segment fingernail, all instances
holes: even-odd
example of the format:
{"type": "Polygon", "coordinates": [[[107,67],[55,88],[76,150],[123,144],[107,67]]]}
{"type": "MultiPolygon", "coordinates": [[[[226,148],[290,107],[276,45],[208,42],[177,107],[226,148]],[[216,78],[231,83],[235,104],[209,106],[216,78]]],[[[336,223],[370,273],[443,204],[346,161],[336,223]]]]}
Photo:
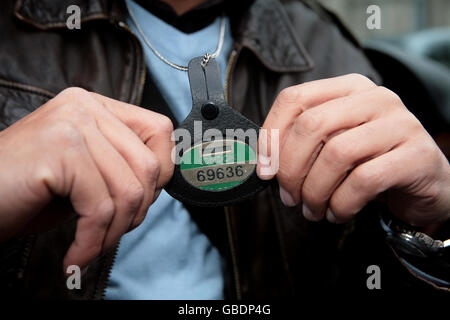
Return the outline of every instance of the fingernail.
{"type": "Polygon", "coordinates": [[[304,215],[306,219],[313,221],[317,220],[314,216],[312,212],[304,202],[302,205],[302,209],[303,215],[304,215]]]}
{"type": "Polygon", "coordinates": [[[259,163],[264,166],[266,166],[270,165],[270,158],[264,155],[260,154],[259,155],[259,163]]]}
{"type": "Polygon", "coordinates": [[[280,188],[280,196],[281,200],[285,206],[290,207],[296,206],[295,205],[295,203],[292,197],[286,190],[281,187],[280,188]]]}
{"type": "Polygon", "coordinates": [[[332,223],[336,223],[336,218],[334,214],[331,210],[331,209],[328,208],[326,213],[326,217],[329,222],[332,223]]]}
{"type": "Polygon", "coordinates": [[[260,154],[258,159],[257,172],[258,177],[262,180],[268,180],[273,179],[274,175],[271,168],[270,162],[270,158],[260,154]]]}

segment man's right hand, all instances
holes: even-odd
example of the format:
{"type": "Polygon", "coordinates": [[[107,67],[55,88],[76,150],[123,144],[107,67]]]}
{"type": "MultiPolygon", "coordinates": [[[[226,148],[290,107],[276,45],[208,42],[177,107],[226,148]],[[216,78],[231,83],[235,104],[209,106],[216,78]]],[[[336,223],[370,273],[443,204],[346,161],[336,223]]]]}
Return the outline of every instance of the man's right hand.
{"type": "Polygon", "coordinates": [[[165,116],[77,88],[68,88],[44,105],[0,133],[0,242],[28,230],[46,230],[74,210],[79,216],[75,237],[64,259],[64,270],[70,265],[77,265],[83,268],[98,255],[113,247],[122,235],[142,222],[149,207],[157,197],[161,189],[171,178],[173,171],[171,134],[173,129],[171,121],[165,116]],[[59,204],[61,199],[70,199],[62,209],[59,204]]]}

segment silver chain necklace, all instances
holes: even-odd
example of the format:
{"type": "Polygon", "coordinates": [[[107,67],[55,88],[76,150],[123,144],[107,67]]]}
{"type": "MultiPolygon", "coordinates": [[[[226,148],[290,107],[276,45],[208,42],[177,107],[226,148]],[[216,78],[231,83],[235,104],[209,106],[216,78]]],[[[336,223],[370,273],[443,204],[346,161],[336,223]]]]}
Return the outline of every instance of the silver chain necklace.
{"type": "MultiPolygon", "coordinates": [[[[183,71],[188,71],[188,67],[179,65],[172,62],[165,58],[160,52],[156,50],[147,38],[144,33],[137,21],[133,13],[130,9],[128,5],[127,1],[125,1],[128,12],[136,28],[146,44],[158,58],[168,65],[178,70],[183,71]]],[[[222,14],[220,28],[219,41],[216,50],[213,54],[206,53],[203,57],[202,64],[201,62],[202,67],[205,67],[211,58],[216,58],[220,53],[222,49],[224,39],[225,29],[225,23],[226,21],[224,16],[222,14]]]]}

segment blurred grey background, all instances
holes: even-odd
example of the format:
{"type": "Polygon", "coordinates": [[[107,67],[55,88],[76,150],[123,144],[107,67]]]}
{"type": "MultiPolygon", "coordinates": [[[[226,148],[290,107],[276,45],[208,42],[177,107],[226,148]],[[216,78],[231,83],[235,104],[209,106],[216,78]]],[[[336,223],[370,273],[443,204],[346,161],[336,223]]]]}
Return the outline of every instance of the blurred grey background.
{"type": "Polygon", "coordinates": [[[339,16],[343,22],[362,44],[365,48],[366,54],[385,80],[385,85],[400,95],[409,109],[413,111],[422,123],[438,132],[447,132],[440,135],[439,146],[450,155],[450,0],[317,0],[339,16]],[[366,23],[369,16],[366,9],[371,5],[379,5],[381,16],[381,29],[370,30],[366,23]],[[440,119],[428,118],[420,112],[425,109],[436,111],[440,119]]]}
{"type": "Polygon", "coordinates": [[[359,39],[382,38],[397,36],[417,32],[428,28],[445,27],[450,27],[450,0],[318,0],[323,4],[339,15],[348,27],[356,34],[359,39]],[[381,10],[381,18],[382,30],[369,30],[366,26],[366,20],[368,16],[366,10],[369,5],[378,5],[381,10]]]}
{"type": "Polygon", "coordinates": [[[382,43],[392,45],[406,53],[429,59],[446,67],[450,70],[450,0],[317,0],[339,16],[344,23],[363,44],[370,45],[382,43]],[[370,30],[367,26],[366,22],[369,16],[366,9],[371,5],[379,5],[381,16],[381,29],[370,30]]]}

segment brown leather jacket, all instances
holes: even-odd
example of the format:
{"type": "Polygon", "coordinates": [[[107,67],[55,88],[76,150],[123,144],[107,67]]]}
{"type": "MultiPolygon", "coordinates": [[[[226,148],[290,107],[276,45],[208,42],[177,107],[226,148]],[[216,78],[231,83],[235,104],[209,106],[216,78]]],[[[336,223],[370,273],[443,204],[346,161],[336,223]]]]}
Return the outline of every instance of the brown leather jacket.
{"type": "MultiPolygon", "coordinates": [[[[220,250],[227,261],[227,296],[233,298],[262,298],[287,297],[327,290],[358,290],[368,293],[366,268],[374,263],[382,269],[383,290],[409,289],[426,290],[432,286],[414,276],[404,267],[385,243],[380,230],[375,206],[368,206],[352,224],[333,225],[326,222],[310,223],[303,218],[300,208],[285,208],[278,198],[278,188],[275,184],[251,200],[231,207],[215,209],[188,208],[200,227],[220,250]]],[[[137,105],[165,105],[147,74],[142,49],[138,40],[125,23],[123,1],[95,0],[76,0],[82,11],[81,30],[66,29],[67,9],[73,0],[2,0],[0,5],[0,131],[35,109],[66,87],[77,86],[137,105]]],[[[227,73],[226,94],[230,104],[258,124],[262,123],[278,92],[286,87],[312,80],[357,72],[379,81],[378,76],[358,45],[333,16],[310,1],[256,0],[232,19],[232,29],[235,42],[230,58],[227,73]]],[[[115,250],[94,261],[82,279],[82,290],[67,290],[61,261],[74,235],[75,217],[59,227],[46,233],[14,239],[0,245],[0,291],[10,297],[62,298],[67,299],[102,299],[114,259],[115,250]]]]}

